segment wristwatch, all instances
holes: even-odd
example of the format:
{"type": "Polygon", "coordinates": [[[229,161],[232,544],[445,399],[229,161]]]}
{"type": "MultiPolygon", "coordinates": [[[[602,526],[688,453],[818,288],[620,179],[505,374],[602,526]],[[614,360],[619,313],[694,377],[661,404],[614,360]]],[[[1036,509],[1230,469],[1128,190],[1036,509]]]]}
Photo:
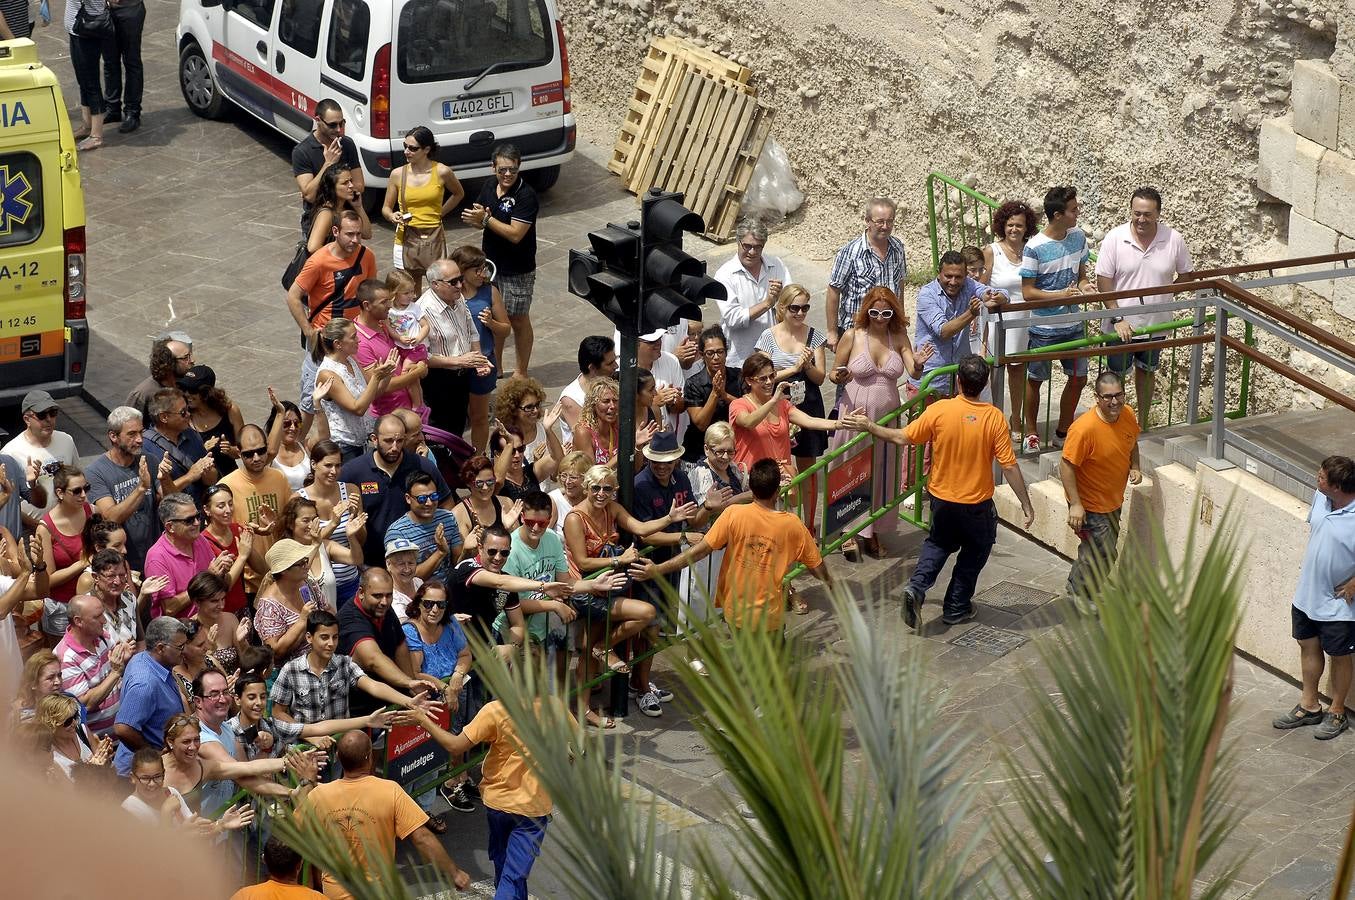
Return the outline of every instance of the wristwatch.
{"type": "Polygon", "coordinates": [[[1119,324],[1124,321],[1124,316],[1116,316],[1110,317],[1109,322],[1113,325],[1119,324]]]}

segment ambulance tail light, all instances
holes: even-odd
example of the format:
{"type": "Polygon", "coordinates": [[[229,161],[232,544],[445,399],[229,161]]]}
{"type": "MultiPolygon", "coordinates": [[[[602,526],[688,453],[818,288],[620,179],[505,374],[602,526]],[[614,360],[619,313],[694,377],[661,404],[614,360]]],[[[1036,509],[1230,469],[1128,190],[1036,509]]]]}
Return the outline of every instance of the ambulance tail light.
{"type": "Polygon", "coordinates": [[[65,273],[64,296],[64,319],[84,319],[86,315],[86,229],[82,226],[64,230],[64,253],[65,273]]]}
{"type": "Polygon", "coordinates": [[[557,38],[560,50],[561,76],[563,91],[563,104],[562,113],[567,114],[572,111],[572,101],[571,80],[569,58],[562,21],[557,18],[556,23],[557,38]]]}
{"type": "Polygon", "coordinates": [[[370,109],[372,137],[386,139],[390,138],[390,80],[391,46],[388,42],[376,52],[372,75],[370,109]]]}

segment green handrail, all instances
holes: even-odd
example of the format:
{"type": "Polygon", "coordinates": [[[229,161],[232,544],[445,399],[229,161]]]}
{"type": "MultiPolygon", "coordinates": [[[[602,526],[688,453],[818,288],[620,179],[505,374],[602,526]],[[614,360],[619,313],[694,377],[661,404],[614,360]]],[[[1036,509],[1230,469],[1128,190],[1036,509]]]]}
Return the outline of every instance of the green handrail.
{"type": "Polygon", "coordinates": [[[945,218],[945,250],[956,249],[953,223],[956,217],[952,212],[952,192],[959,195],[955,198],[961,247],[971,244],[981,247],[992,239],[992,216],[1000,205],[998,201],[940,172],[934,171],[928,175],[927,182],[928,210],[933,272],[938,271],[941,252],[940,228],[941,222],[937,211],[945,218]],[[981,209],[986,207],[987,217],[987,230],[983,230],[977,225],[967,225],[964,220],[967,205],[973,213],[977,224],[981,215],[981,209]],[[941,185],[942,203],[938,211],[937,184],[941,185]]]}

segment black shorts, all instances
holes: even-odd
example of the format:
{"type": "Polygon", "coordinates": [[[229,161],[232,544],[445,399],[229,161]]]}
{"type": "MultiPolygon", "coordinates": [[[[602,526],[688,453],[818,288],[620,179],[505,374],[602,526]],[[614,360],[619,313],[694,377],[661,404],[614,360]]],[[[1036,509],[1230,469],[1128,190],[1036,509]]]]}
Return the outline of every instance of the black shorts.
{"type": "Polygon", "coordinates": [[[1292,626],[1292,635],[1294,639],[1300,641],[1316,638],[1320,639],[1321,648],[1326,655],[1336,657],[1355,653],[1355,621],[1344,620],[1332,621],[1318,621],[1310,619],[1306,614],[1295,606],[1291,606],[1292,626]]]}

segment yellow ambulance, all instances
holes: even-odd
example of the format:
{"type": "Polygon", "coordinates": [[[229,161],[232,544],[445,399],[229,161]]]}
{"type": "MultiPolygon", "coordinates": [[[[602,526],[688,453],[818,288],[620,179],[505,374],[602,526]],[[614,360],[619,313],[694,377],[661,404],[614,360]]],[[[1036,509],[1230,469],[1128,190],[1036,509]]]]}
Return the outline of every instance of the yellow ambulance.
{"type": "Polygon", "coordinates": [[[89,338],[85,291],[86,253],[85,212],[75,144],[57,76],[40,62],[33,40],[0,41],[0,405],[15,404],[29,389],[44,389],[57,398],[79,393],[85,380],[89,338]]]}

